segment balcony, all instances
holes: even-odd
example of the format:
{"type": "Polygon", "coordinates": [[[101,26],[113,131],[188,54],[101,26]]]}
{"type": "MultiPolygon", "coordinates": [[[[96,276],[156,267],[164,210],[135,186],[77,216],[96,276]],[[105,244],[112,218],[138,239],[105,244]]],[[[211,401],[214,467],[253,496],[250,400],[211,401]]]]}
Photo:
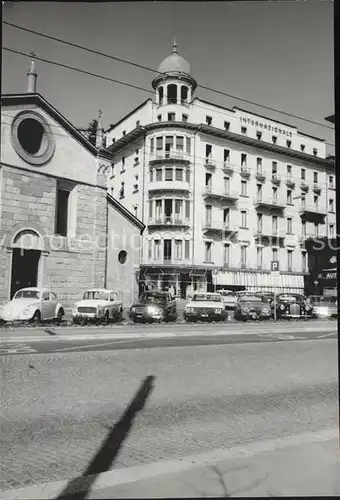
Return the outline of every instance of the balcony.
{"type": "Polygon", "coordinates": [[[281,176],[277,174],[272,174],[272,179],[271,179],[273,184],[278,185],[282,184],[281,183],[281,176]]]}
{"type": "Polygon", "coordinates": [[[150,193],[153,192],[166,192],[173,191],[190,192],[190,185],[188,182],[184,181],[180,181],[174,180],[176,181],[155,181],[150,183],[148,189],[150,193]]]}
{"type": "Polygon", "coordinates": [[[208,199],[220,201],[236,202],[239,196],[237,192],[224,191],[220,191],[216,189],[209,186],[206,186],[204,192],[203,191],[203,196],[206,200],[208,199]]]}
{"type": "Polygon", "coordinates": [[[314,234],[312,234],[308,233],[301,236],[299,236],[299,241],[300,247],[305,248],[306,244],[306,241],[311,241],[318,237],[314,234]]]}
{"type": "Polygon", "coordinates": [[[190,219],[184,217],[176,216],[162,216],[154,218],[149,218],[148,225],[149,228],[162,227],[190,227],[190,219]]]}
{"type": "Polygon", "coordinates": [[[231,224],[227,222],[222,222],[214,221],[216,222],[208,221],[204,221],[202,224],[202,229],[203,233],[213,232],[216,233],[228,234],[232,233],[236,233],[238,230],[237,226],[231,224]]]}
{"type": "Polygon", "coordinates": [[[261,171],[257,171],[256,175],[255,176],[258,181],[263,182],[266,180],[266,175],[265,173],[261,171]]]}
{"type": "Polygon", "coordinates": [[[259,228],[254,232],[254,236],[255,240],[266,239],[266,240],[270,239],[274,242],[278,242],[283,240],[286,236],[286,231],[282,230],[274,229],[265,229],[259,228]]]}
{"type": "Polygon", "coordinates": [[[301,180],[301,184],[300,186],[301,190],[305,191],[306,192],[310,191],[309,190],[309,185],[306,180],[301,180]]]}
{"type": "Polygon", "coordinates": [[[205,168],[209,169],[210,170],[215,170],[216,168],[216,163],[211,157],[207,157],[206,159],[205,157],[204,164],[205,168]]]}
{"type": "Polygon", "coordinates": [[[313,190],[314,192],[319,194],[321,191],[321,187],[320,183],[316,182],[314,182],[313,185],[313,190]]]}
{"type": "Polygon", "coordinates": [[[327,215],[327,211],[325,207],[321,207],[314,205],[310,205],[302,204],[299,211],[300,212],[300,216],[306,219],[313,220],[321,220],[327,215]]]}
{"type": "Polygon", "coordinates": [[[275,210],[280,210],[280,211],[285,209],[285,204],[282,200],[278,198],[270,197],[258,196],[255,200],[254,204],[255,204],[256,209],[265,208],[275,210]]]}
{"type": "Polygon", "coordinates": [[[245,178],[249,178],[251,173],[250,168],[246,166],[241,166],[241,168],[240,175],[245,178]]]}
{"type": "Polygon", "coordinates": [[[173,105],[179,105],[189,107],[190,105],[188,99],[166,98],[161,98],[158,103],[157,106],[157,108],[164,106],[173,105]]]}
{"type": "Polygon", "coordinates": [[[227,162],[224,162],[223,166],[222,167],[223,172],[227,174],[231,174],[234,173],[234,166],[231,164],[227,162]]]}
{"type": "Polygon", "coordinates": [[[292,177],[288,177],[286,180],[286,185],[289,187],[294,188],[296,183],[294,179],[292,177]]]}
{"type": "Polygon", "coordinates": [[[171,149],[172,150],[166,151],[157,151],[156,154],[151,155],[151,158],[149,162],[150,165],[154,165],[160,163],[164,163],[171,162],[175,163],[177,162],[186,163],[190,163],[190,155],[185,154],[183,151],[171,149]]]}

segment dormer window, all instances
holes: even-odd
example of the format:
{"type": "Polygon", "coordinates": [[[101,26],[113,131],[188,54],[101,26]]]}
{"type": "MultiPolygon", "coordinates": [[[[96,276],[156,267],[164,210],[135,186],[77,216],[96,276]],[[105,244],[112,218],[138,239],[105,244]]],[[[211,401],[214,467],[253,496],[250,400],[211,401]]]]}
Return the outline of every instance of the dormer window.
{"type": "Polygon", "coordinates": [[[300,147],[301,152],[304,152],[305,150],[305,145],[303,144],[301,144],[300,147]]]}
{"type": "Polygon", "coordinates": [[[291,140],[287,140],[286,143],[287,147],[290,148],[291,146],[292,141],[291,140]]]}
{"type": "Polygon", "coordinates": [[[224,126],[225,130],[227,130],[228,131],[230,127],[230,122],[226,121],[224,121],[224,126]]]}
{"type": "Polygon", "coordinates": [[[206,116],[206,121],[207,125],[211,125],[212,123],[212,117],[210,116],[206,116]]]}
{"type": "Polygon", "coordinates": [[[244,135],[248,134],[247,133],[247,127],[243,127],[242,125],[241,129],[241,133],[244,135]]]}
{"type": "Polygon", "coordinates": [[[272,142],[273,144],[277,144],[277,136],[272,136],[272,142]]]}

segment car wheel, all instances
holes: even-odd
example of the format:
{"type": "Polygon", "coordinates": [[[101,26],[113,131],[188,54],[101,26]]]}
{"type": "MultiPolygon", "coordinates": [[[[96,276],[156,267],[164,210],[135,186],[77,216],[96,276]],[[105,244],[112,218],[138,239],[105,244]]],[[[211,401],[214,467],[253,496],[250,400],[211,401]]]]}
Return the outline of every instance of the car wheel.
{"type": "Polygon", "coordinates": [[[61,307],[58,311],[56,318],[56,322],[59,323],[61,322],[64,315],[64,311],[61,307]]]}
{"type": "Polygon", "coordinates": [[[41,316],[40,311],[37,310],[34,314],[31,320],[31,323],[37,325],[41,322],[41,316]]]}
{"type": "Polygon", "coordinates": [[[105,324],[109,324],[110,322],[110,318],[109,311],[107,310],[104,315],[104,319],[103,321],[105,324]]]}
{"type": "Polygon", "coordinates": [[[123,309],[121,308],[118,313],[117,320],[117,322],[122,322],[123,320],[123,309]]]}

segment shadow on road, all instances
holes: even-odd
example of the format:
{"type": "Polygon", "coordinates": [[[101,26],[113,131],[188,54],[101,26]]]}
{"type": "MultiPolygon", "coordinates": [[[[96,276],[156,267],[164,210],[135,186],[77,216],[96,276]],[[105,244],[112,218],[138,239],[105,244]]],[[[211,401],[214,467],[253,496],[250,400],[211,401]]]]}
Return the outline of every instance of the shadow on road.
{"type": "Polygon", "coordinates": [[[81,500],[85,499],[97,477],[101,473],[105,472],[110,469],[131,429],[135,416],[143,409],[150,394],[153,389],[154,376],[148,376],[142,383],[138,391],[120,419],[111,430],[103,444],[94,457],[82,475],[70,481],[66,488],[60,493],[57,499],[72,499],[81,500]]]}

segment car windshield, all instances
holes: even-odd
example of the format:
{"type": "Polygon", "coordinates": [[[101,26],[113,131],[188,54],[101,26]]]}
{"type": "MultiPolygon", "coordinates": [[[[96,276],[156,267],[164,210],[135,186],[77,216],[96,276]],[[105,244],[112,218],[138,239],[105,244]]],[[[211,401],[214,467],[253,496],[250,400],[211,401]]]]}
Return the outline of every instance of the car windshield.
{"type": "Polygon", "coordinates": [[[265,301],[264,298],[258,295],[243,295],[245,296],[241,296],[239,300],[241,301],[239,302],[258,302],[260,303],[265,301]]]}
{"type": "Polygon", "coordinates": [[[203,294],[196,294],[194,295],[192,300],[195,301],[204,301],[217,302],[221,302],[222,300],[221,296],[217,294],[215,295],[206,294],[202,293],[203,294]]]}
{"type": "Polygon", "coordinates": [[[303,301],[303,297],[299,295],[284,294],[280,294],[277,296],[277,300],[280,301],[292,303],[302,302],[303,301]]]}
{"type": "Polygon", "coordinates": [[[231,292],[227,291],[223,291],[219,292],[220,295],[224,297],[233,297],[234,295],[234,293],[230,291],[231,292]]]}
{"type": "Polygon", "coordinates": [[[109,301],[109,293],[104,291],[86,291],[83,296],[83,300],[100,300],[109,301]]]}
{"type": "Polygon", "coordinates": [[[164,304],[166,301],[167,296],[168,295],[159,293],[152,292],[150,293],[145,293],[141,295],[140,301],[144,303],[147,302],[164,304]]]}
{"type": "Polygon", "coordinates": [[[39,299],[40,297],[40,292],[36,290],[20,290],[15,294],[14,299],[25,298],[39,299]]]}

